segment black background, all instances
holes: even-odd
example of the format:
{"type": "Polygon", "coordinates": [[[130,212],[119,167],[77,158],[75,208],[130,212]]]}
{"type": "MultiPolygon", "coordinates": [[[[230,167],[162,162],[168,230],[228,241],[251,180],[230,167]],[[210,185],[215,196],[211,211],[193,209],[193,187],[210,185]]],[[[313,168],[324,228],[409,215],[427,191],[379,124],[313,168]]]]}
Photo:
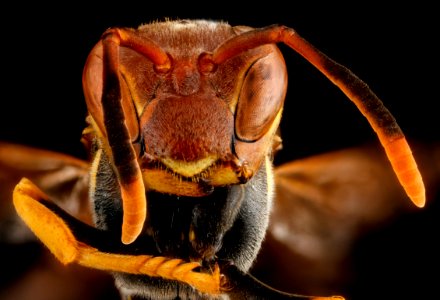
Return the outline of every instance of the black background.
{"type": "MultiPolygon", "coordinates": [[[[277,23],[289,26],[326,54],[351,69],[371,87],[395,116],[403,130],[410,139],[429,142],[440,140],[438,99],[438,22],[437,8],[422,2],[393,5],[359,2],[345,6],[338,4],[298,4],[294,2],[285,8],[281,2],[270,1],[260,4],[241,3],[242,8],[236,8],[237,3],[216,2],[199,4],[183,3],[120,3],[116,4],[102,3],[99,9],[92,9],[87,5],[63,3],[50,5],[36,4],[12,8],[2,8],[3,22],[9,17],[9,21],[2,25],[2,92],[0,110],[0,139],[54,150],[82,157],[86,155],[80,142],[86,112],[81,83],[82,69],[88,53],[105,29],[112,26],[137,26],[142,23],[169,18],[199,18],[228,21],[231,25],[245,25],[259,27],[277,23]]],[[[285,147],[277,156],[276,163],[373,141],[377,139],[366,121],[349,100],[317,71],[297,54],[281,44],[289,72],[289,86],[281,128],[285,147]]],[[[358,287],[367,291],[370,280],[377,277],[382,283],[371,287],[370,294],[381,300],[380,288],[390,288],[386,295],[400,294],[397,289],[417,283],[410,292],[426,295],[435,291],[435,282],[423,282],[417,278],[428,278],[425,272],[438,272],[438,253],[433,250],[437,230],[431,228],[432,232],[420,232],[420,239],[398,240],[404,247],[417,248],[410,243],[421,242],[413,263],[410,251],[405,252],[405,259],[397,260],[383,272],[381,268],[387,262],[380,256],[362,266],[368,270],[358,287]],[[398,275],[407,268],[411,268],[413,279],[398,275]],[[424,268],[416,262],[422,258],[424,268]]],[[[437,216],[428,215],[429,220],[412,230],[425,230],[431,226],[438,226],[437,216]]],[[[385,234],[383,251],[392,257],[396,248],[385,248],[391,244],[385,234]]]]}

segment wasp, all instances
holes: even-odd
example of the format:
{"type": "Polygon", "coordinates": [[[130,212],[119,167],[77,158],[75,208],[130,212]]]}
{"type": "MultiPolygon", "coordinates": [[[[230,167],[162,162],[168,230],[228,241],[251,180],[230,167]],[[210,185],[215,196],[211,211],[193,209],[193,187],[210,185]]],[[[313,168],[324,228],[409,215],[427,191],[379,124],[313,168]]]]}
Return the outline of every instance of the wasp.
{"type": "Polygon", "coordinates": [[[307,296],[286,293],[270,287],[250,274],[268,230],[276,191],[273,160],[282,143],[279,131],[287,88],[287,71],[283,56],[277,44],[282,43],[298,53],[315,67],[347,96],[359,110],[374,130],[403,189],[416,206],[423,207],[425,203],[425,188],[410,146],[393,116],[367,84],[345,67],[322,53],[291,28],[279,25],[257,28],[204,20],[172,20],[141,25],[137,28],[109,28],[88,55],[83,74],[83,87],[88,113],[82,139],[90,153],[91,164],[70,160],[69,164],[85,171],[80,186],[87,186],[87,194],[82,196],[90,203],[91,213],[82,215],[78,212],[87,211],[87,204],[74,215],[59,205],[52,196],[26,177],[14,187],[13,201],[17,214],[62,264],[74,263],[111,273],[122,296],[127,299],[343,299],[333,295],[307,296]]]}

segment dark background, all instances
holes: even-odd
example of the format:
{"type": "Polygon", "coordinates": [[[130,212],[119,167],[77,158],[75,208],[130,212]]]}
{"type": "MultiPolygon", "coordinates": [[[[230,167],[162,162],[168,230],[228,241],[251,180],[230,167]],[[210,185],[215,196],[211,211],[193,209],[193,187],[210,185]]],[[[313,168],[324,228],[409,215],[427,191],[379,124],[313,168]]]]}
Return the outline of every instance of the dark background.
{"type": "MultiPolygon", "coordinates": [[[[231,25],[245,25],[259,27],[277,23],[293,27],[301,35],[323,52],[352,70],[372,88],[394,115],[410,140],[433,142],[440,140],[438,100],[438,31],[439,25],[437,9],[421,1],[393,6],[363,2],[346,6],[338,4],[292,4],[285,8],[281,2],[270,1],[262,4],[241,3],[245,7],[238,9],[233,3],[209,2],[202,4],[145,3],[141,5],[127,2],[114,5],[102,3],[100,8],[91,10],[89,5],[54,4],[46,6],[41,3],[12,8],[3,8],[3,22],[8,15],[10,20],[2,26],[2,97],[0,109],[0,139],[58,151],[81,157],[87,156],[80,142],[86,112],[81,83],[82,69],[88,53],[105,29],[112,26],[133,26],[166,18],[199,18],[228,21],[231,25]]],[[[377,140],[364,118],[344,95],[298,55],[281,44],[289,72],[289,86],[281,128],[285,147],[276,158],[277,163],[377,140]]],[[[381,300],[380,289],[390,288],[386,295],[399,294],[397,289],[416,283],[411,291],[415,296],[421,287],[424,295],[435,292],[435,279],[425,285],[419,278],[428,278],[425,272],[438,272],[438,247],[432,248],[439,232],[433,228],[438,225],[437,216],[428,210],[423,221],[420,216],[402,224],[403,228],[412,222],[422,225],[411,228],[420,238],[405,241],[400,229],[391,228],[375,242],[383,243],[383,248],[374,249],[373,261],[362,262],[360,266],[363,270],[358,285],[347,289],[358,296],[356,288],[367,291],[371,279],[370,294],[381,300]],[[417,249],[412,243],[419,243],[413,263],[410,252],[396,253],[406,248],[417,249]],[[410,280],[398,274],[409,269],[414,278],[410,280]],[[395,257],[390,266],[385,257],[395,257]],[[399,234],[397,240],[392,240],[395,232],[399,234]],[[381,256],[380,251],[386,252],[389,256],[381,256]],[[391,246],[396,242],[401,248],[391,246]],[[417,264],[422,258],[422,265],[417,264]]]]}

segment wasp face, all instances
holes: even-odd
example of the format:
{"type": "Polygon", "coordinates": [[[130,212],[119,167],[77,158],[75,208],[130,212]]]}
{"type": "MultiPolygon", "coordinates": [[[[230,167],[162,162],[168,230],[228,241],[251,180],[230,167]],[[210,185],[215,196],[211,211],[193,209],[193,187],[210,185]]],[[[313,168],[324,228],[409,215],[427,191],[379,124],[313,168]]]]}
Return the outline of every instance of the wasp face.
{"type": "MultiPolygon", "coordinates": [[[[124,123],[145,188],[147,218],[137,239],[125,248],[127,252],[159,255],[200,261],[208,268],[215,262],[223,261],[234,264],[244,271],[248,270],[257,254],[266,231],[272,196],[271,153],[276,131],[280,120],[287,79],[283,59],[276,46],[270,45],[247,51],[212,68],[203,67],[202,58],[230,38],[248,29],[231,27],[227,24],[202,21],[182,21],[151,24],[138,28],[136,36],[161,46],[171,64],[166,71],[158,71],[152,59],[127,46],[118,48],[117,71],[106,71],[106,45],[100,41],[91,53],[84,72],[84,88],[96,136],[97,150],[93,169],[94,181],[91,192],[96,214],[95,220],[98,227],[121,235],[121,224],[125,219],[124,196],[120,189],[122,175],[125,169],[115,162],[121,151],[112,146],[111,141],[118,134],[110,130],[116,120],[112,120],[106,102],[113,90],[105,85],[116,84],[124,118],[118,121],[124,123]]],[[[151,296],[163,295],[164,299],[177,297],[176,290],[185,291],[181,284],[160,279],[119,274],[117,278],[120,286],[130,292],[151,296]]]]}

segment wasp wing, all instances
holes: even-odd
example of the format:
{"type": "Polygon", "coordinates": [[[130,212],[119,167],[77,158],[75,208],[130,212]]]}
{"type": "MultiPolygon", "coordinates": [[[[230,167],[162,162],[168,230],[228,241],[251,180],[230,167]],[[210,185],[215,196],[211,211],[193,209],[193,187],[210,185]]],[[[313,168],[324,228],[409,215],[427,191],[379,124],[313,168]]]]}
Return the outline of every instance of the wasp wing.
{"type": "Polygon", "coordinates": [[[60,264],[35,236],[18,216],[13,206],[12,197],[13,190],[17,183],[24,177],[28,178],[43,190],[58,205],[77,218],[87,223],[91,223],[91,213],[89,207],[88,196],[89,166],[88,162],[71,156],[51,151],[38,149],[29,146],[0,142],[0,260],[2,267],[0,274],[0,299],[73,299],[115,299],[119,299],[118,293],[113,286],[112,278],[107,274],[100,271],[75,265],[65,267],[60,264]],[[94,288],[89,288],[92,281],[94,288]]]}
{"type": "MultiPolygon", "coordinates": [[[[88,162],[71,156],[47,150],[39,149],[23,145],[1,142],[0,145],[0,209],[1,213],[0,218],[3,224],[2,228],[5,229],[7,219],[12,224],[17,224],[11,220],[17,217],[12,204],[12,192],[17,183],[24,177],[28,178],[38,186],[60,206],[67,211],[78,218],[88,223],[91,223],[91,215],[89,207],[88,194],[88,190],[89,176],[88,172],[89,166],[88,162]]],[[[7,235],[11,238],[16,238],[22,235],[15,233],[15,235],[11,234],[8,228],[8,232],[1,235],[7,235]]]]}
{"type": "MultiPolygon", "coordinates": [[[[413,206],[408,199],[380,146],[368,145],[359,147],[332,152],[301,159],[280,165],[275,170],[275,183],[276,197],[271,215],[271,223],[259,257],[253,270],[254,274],[264,282],[278,289],[290,292],[294,291],[306,294],[330,294],[335,291],[345,291],[353,281],[352,261],[356,244],[361,238],[390,224],[402,215],[419,213],[419,209],[413,206]]],[[[413,148],[427,188],[428,199],[433,200],[440,184],[440,145],[415,144],[413,148]]],[[[405,254],[411,259],[410,246],[405,254]]]]}

